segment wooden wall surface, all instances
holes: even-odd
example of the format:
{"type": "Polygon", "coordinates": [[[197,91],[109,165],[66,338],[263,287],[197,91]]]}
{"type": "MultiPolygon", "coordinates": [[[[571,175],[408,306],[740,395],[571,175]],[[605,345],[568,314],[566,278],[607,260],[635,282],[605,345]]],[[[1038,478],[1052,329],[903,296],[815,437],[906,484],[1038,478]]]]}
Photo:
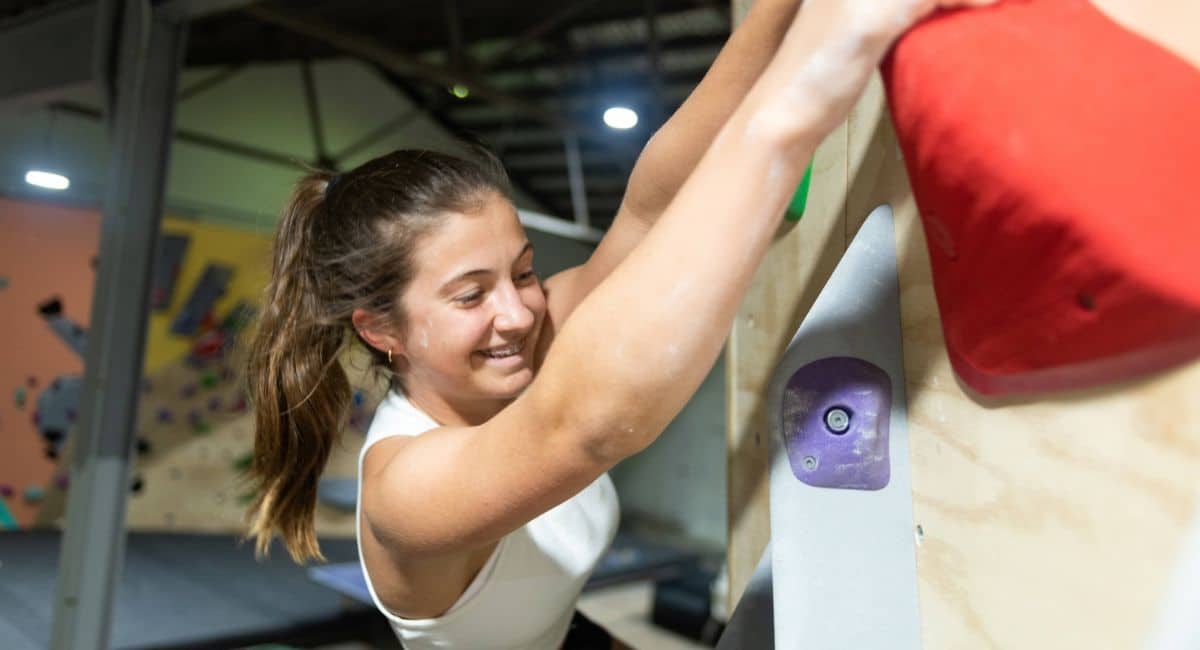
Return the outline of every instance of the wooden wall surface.
{"type": "MultiPolygon", "coordinates": [[[[925,648],[1135,648],[1144,644],[1161,609],[1169,577],[1181,559],[1178,552],[1200,502],[1200,362],[1123,385],[1025,400],[987,401],[965,393],[949,367],[933,290],[924,236],[884,103],[881,85],[876,78],[848,120],[818,151],[812,208],[800,226],[777,242],[744,304],[729,344],[729,555],[732,602],[738,597],[768,538],[765,421],[761,400],[774,363],[848,242],[873,206],[888,201],[896,214],[915,520],[922,528],[916,555],[925,648]]],[[[1119,22],[1200,66],[1196,21],[1182,20],[1195,9],[1182,2],[1144,3],[1104,0],[1099,7],[1119,22]]]]}

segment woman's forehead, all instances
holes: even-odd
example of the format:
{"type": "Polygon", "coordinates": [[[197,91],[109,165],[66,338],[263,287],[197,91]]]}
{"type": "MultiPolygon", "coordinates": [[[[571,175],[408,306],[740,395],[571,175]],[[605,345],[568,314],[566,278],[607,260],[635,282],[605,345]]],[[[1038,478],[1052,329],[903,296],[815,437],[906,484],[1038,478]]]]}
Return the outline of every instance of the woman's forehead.
{"type": "Polygon", "coordinates": [[[443,223],[419,243],[416,253],[418,281],[443,282],[459,274],[475,269],[504,268],[516,261],[530,242],[512,206],[505,200],[503,205],[490,205],[475,213],[448,215],[443,223]]]}

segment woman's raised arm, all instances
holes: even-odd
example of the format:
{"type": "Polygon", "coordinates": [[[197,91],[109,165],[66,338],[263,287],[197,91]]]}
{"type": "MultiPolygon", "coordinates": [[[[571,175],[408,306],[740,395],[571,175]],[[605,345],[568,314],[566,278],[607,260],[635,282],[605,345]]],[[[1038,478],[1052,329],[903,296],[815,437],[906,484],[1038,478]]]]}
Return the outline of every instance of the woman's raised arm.
{"type": "Polygon", "coordinates": [[[784,207],[818,144],[844,117],[894,38],[937,5],[931,0],[808,0],[769,66],[717,134],[696,167],[646,238],[580,305],[561,330],[538,375],[519,398],[485,424],[472,428],[446,427],[406,441],[382,470],[377,492],[365,496],[373,528],[399,550],[439,552],[481,545],[502,537],[579,491],[618,461],[648,446],[689,399],[718,356],[738,307],[779,224],[784,207]]]}
{"type": "Polygon", "coordinates": [[[742,24],[732,33],[701,81],[683,103],[652,137],[643,149],[631,173],[624,197],[612,224],[596,250],[586,263],[550,278],[546,283],[549,300],[549,328],[542,341],[547,344],[553,337],[554,328],[566,319],[582,299],[612,271],[638,244],[661,215],[709,146],[718,131],[737,107],[774,55],[797,11],[799,0],[758,0],[753,5],[742,24]]]}

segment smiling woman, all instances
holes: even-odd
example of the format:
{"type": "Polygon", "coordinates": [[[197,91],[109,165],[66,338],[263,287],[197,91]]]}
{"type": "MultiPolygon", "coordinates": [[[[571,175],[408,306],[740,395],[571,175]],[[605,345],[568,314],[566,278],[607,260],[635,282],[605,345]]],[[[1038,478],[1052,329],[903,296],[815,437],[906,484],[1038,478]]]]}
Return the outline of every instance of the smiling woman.
{"type": "Polygon", "coordinates": [[[312,529],[317,477],[335,441],[351,396],[338,356],[352,332],[393,379],[393,388],[377,410],[360,455],[359,550],[371,596],[407,648],[609,648],[617,644],[574,611],[581,587],[616,534],[617,502],[608,469],[651,444],[696,390],[719,354],[740,303],[817,144],[843,119],[877,63],[900,32],[937,6],[980,4],[982,0],[806,0],[759,0],[696,90],[642,151],[614,222],[587,263],[540,282],[533,270],[533,253],[508,194],[506,177],[495,158],[483,151],[474,161],[428,151],[396,151],[336,177],[315,173],[300,182],[281,220],[262,322],[254,340],[250,370],[257,424],[254,474],[260,484],[250,532],[262,551],[277,532],[297,561],[320,556],[312,529]]]}

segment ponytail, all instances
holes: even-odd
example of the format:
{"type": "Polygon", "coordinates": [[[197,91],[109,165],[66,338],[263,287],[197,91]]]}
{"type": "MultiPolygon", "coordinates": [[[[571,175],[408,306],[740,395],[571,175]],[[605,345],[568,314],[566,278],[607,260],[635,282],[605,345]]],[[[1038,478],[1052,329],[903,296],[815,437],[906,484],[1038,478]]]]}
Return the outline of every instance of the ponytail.
{"type": "Polygon", "coordinates": [[[267,554],[273,534],[279,533],[290,556],[297,562],[322,558],[314,529],[317,483],[345,421],[351,399],[351,386],[339,360],[345,337],[345,325],[323,315],[316,272],[311,257],[314,222],[325,209],[324,195],[329,176],[314,173],[300,182],[283,213],[276,236],[271,275],[265,291],[265,306],[251,345],[247,375],[255,414],[255,445],[250,477],[258,489],[249,509],[249,536],[255,539],[256,553],[261,557],[267,554]]]}

